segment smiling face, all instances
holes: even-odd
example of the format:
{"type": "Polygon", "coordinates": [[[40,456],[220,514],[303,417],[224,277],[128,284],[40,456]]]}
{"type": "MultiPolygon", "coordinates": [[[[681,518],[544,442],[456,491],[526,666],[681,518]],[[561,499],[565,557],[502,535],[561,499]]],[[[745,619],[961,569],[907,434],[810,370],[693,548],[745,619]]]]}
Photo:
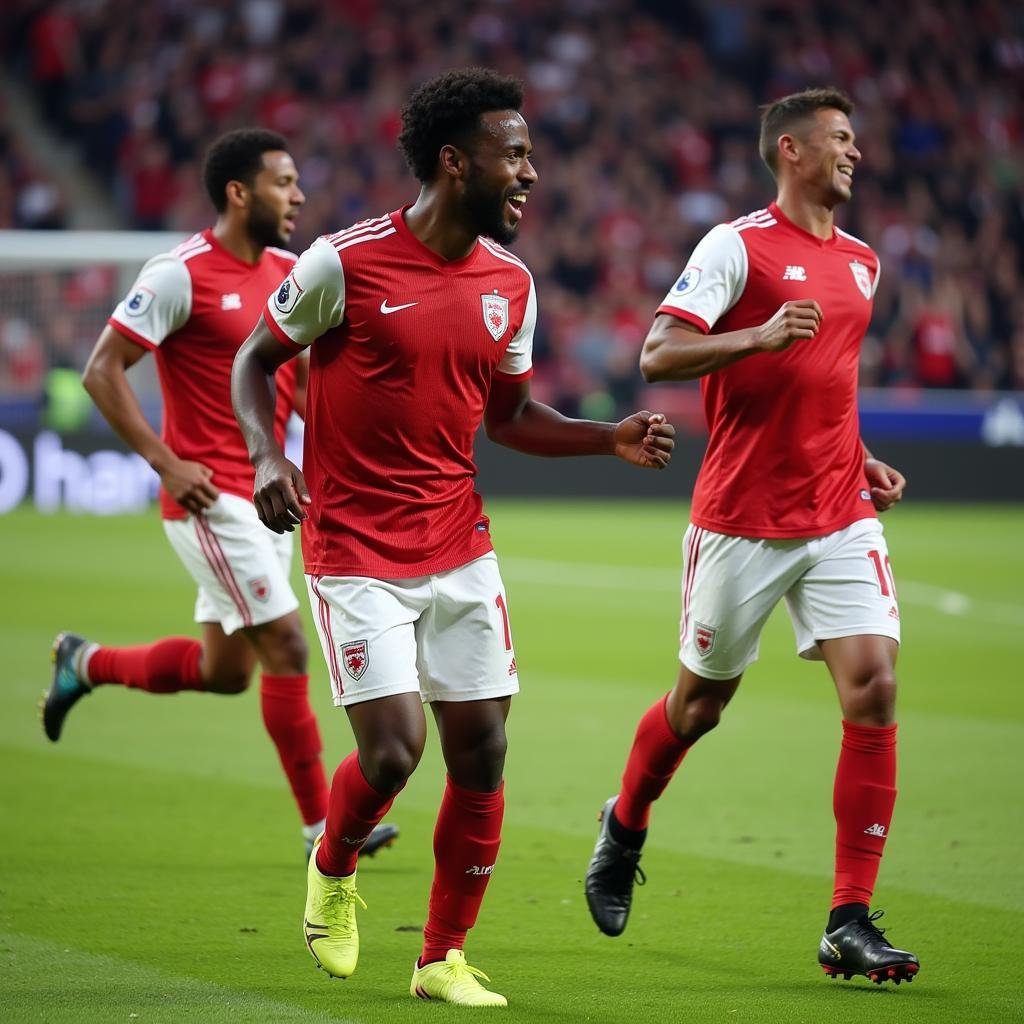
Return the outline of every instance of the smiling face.
{"type": "Polygon", "coordinates": [[[529,158],[532,150],[526,122],[518,112],[507,110],[486,113],[480,117],[481,128],[468,154],[469,164],[463,183],[461,205],[467,224],[475,234],[491,237],[502,244],[510,244],[516,237],[529,191],[538,179],[529,158]]]}
{"type": "Polygon", "coordinates": [[[294,230],[297,213],[306,199],[298,186],[298,173],[292,158],[287,152],[274,150],[265,152],[262,157],[263,167],[255,177],[250,190],[250,201],[248,215],[248,232],[252,239],[260,245],[286,246],[294,230]]]}
{"type": "Polygon", "coordinates": [[[801,129],[783,137],[788,143],[780,139],[781,156],[780,167],[788,167],[790,172],[815,199],[830,208],[851,198],[854,170],[862,155],[854,144],[854,134],[847,115],[835,108],[820,108],[808,117],[801,129]]]}

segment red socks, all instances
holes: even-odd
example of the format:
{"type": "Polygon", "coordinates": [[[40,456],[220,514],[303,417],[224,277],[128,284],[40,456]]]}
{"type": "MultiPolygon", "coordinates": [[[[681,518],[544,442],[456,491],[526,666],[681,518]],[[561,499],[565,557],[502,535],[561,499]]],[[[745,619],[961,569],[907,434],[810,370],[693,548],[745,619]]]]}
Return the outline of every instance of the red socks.
{"type": "Polygon", "coordinates": [[[267,731],[276,747],[304,823],[308,825],[318,823],[326,817],[328,804],[328,787],[320,756],[322,748],[317,721],[308,700],[308,675],[278,676],[263,674],[261,678],[260,695],[263,720],[267,731]]]}
{"type": "Polygon", "coordinates": [[[896,798],[896,724],[885,727],[862,726],[843,721],[843,736],[834,789],[834,811],[837,824],[835,883],[832,908],[849,903],[870,904],[896,798]]]}
{"type": "Polygon", "coordinates": [[[614,809],[615,819],[626,829],[638,831],[648,828],[650,806],[662,793],[682,761],[690,745],[679,739],[669,726],[666,709],[667,696],[658,700],[641,718],[627,762],[618,801],[614,809]]]}
{"type": "Polygon", "coordinates": [[[159,694],[168,694],[186,690],[203,690],[203,682],[200,671],[202,648],[197,640],[184,637],[170,637],[143,646],[124,648],[99,647],[92,652],[87,664],[87,675],[92,685],[115,684],[159,694]]]}
{"type": "Polygon", "coordinates": [[[424,945],[419,965],[444,959],[449,949],[462,949],[467,932],[475,923],[499,851],[504,807],[504,782],[495,792],[478,792],[461,787],[448,778],[434,832],[435,873],[430,895],[428,917],[424,932],[424,945]]]}
{"type": "Polygon", "coordinates": [[[385,795],[378,792],[367,782],[358,761],[358,754],[355,750],[339,766],[335,772],[330,790],[325,834],[316,856],[316,865],[322,874],[341,877],[349,875],[355,871],[359,850],[366,838],[391,807],[397,793],[385,795]]]}

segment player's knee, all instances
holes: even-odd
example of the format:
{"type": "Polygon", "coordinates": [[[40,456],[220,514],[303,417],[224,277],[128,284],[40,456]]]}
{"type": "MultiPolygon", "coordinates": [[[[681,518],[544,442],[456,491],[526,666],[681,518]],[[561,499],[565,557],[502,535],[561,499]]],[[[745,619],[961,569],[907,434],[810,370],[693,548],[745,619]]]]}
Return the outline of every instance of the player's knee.
{"type": "Polygon", "coordinates": [[[503,729],[492,732],[460,756],[449,758],[449,774],[456,783],[467,788],[483,792],[493,792],[500,786],[504,771],[504,766],[507,749],[507,739],[503,729]]]}
{"type": "Polygon", "coordinates": [[[250,681],[250,674],[246,671],[235,668],[215,668],[209,677],[204,679],[204,686],[207,691],[225,695],[236,695],[242,693],[248,688],[250,681]]]}
{"type": "Polygon", "coordinates": [[[360,764],[367,780],[374,789],[381,793],[394,793],[402,788],[417,766],[422,754],[422,745],[400,739],[369,751],[361,749],[359,753],[360,764]]]}
{"type": "Polygon", "coordinates": [[[297,626],[288,630],[282,637],[278,645],[280,658],[288,664],[289,674],[302,675],[306,672],[308,661],[308,644],[303,631],[301,627],[297,626]]]}
{"type": "Polygon", "coordinates": [[[670,725],[673,731],[683,741],[692,743],[716,727],[719,723],[725,702],[716,697],[706,695],[681,702],[670,718],[670,725]]]}
{"type": "Polygon", "coordinates": [[[864,669],[853,682],[851,699],[846,714],[849,719],[881,726],[890,724],[894,718],[897,686],[895,674],[891,666],[884,665],[864,669]]]}
{"type": "Polygon", "coordinates": [[[261,627],[256,642],[264,669],[276,675],[305,675],[308,663],[308,644],[301,624],[288,618],[261,627]]]}

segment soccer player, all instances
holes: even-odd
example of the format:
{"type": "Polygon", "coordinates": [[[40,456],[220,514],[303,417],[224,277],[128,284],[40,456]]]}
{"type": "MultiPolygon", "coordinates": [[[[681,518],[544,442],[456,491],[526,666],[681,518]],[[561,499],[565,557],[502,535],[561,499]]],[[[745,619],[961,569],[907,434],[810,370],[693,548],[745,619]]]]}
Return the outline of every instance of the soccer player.
{"type": "Polygon", "coordinates": [[[531,399],[529,383],[537,297],[528,268],[502,246],[514,240],[536,178],[519,82],[479,68],[448,72],[416,90],[402,112],[401,150],[422,188],[414,204],[315,241],[269,301],[262,322],[236,357],[232,398],[256,471],[255,502],[262,520],[275,531],[288,531],[301,521],[308,587],[337,705],[346,709],[358,746],[334,774],[325,832],[310,861],[304,931],[311,955],[331,976],[349,977],[358,959],[356,854],[365,837],[386,812],[422,757],[426,730],[423,702],[431,704],[447,769],[447,782],[434,833],[435,868],[421,954],[413,968],[411,994],[466,1006],[505,1006],[506,998],[482,986],[484,974],[467,965],[463,948],[497,859],[502,824],[505,721],[518,680],[506,597],[474,479],[473,442],[482,420],[491,439],[523,452],[549,456],[612,454],[641,467],[662,468],[670,459],[674,430],[661,416],[642,411],[616,424],[571,420],[531,399]],[[273,437],[272,376],[288,359],[311,347],[304,478],[273,437]]]}
{"type": "MultiPolygon", "coordinates": [[[[172,546],[198,586],[194,620],[201,624],[202,640],[170,636],[140,647],[110,649],[63,632],[54,643],[54,678],[43,705],[43,728],[52,742],[59,739],[66,715],[78,700],[99,686],[118,685],[161,695],[188,690],[234,695],[246,690],[256,661],[261,665],[260,694],[264,723],[275,745],[301,815],[307,851],[324,824],[328,793],[317,722],[308,700],[307,644],[290,581],[291,538],[276,536],[261,525],[250,502],[254,473],[230,406],[231,360],[259,317],[267,292],[291,269],[296,256],[277,247],[287,243],[304,200],[294,163],[280,134],[244,128],[222,136],[208,151],[203,172],[205,187],[218,214],[215,225],[147,262],[127,297],[115,309],[92,352],[82,381],[113,429],[160,474],[163,527],[172,546]],[[155,352],[164,402],[163,437],[156,435],[145,419],[125,372],[148,352],[155,352]]],[[[284,367],[277,376],[274,435],[282,439],[293,406],[303,362],[284,367]]],[[[396,828],[386,824],[368,844],[371,851],[394,840],[396,828]]]]}
{"type": "Polygon", "coordinates": [[[762,110],[760,153],[779,184],[777,199],[767,208],[715,227],[704,237],[660,307],[641,354],[641,370],[649,382],[700,379],[710,438],[693,497],[691,523],[684,538],[680,672],[675,688],[642,716],[618,794],[606,802],[584,889],[592,916],[604,934],[620,935],[626,924],[652,802],[660,796],[691,746],[716,724],[758,651],[759,635],[773,607],[784,597],[794,625],[799,656],[824,660],[834,680],[844,720],[833,802],[837,824],[834,898],[818,957],[828,976],[863,974],[875,981],[911,979],[920,966],[915,955],[892,947],[868,911],[896,796],[895,665],[901,629],[892,571],[878,515],[901,500],[905,477],[870,454],[860,439],[857,409],[858,358],[879,277],[879,259],[869,246],[834,226],[834,208],[849,199],[859,156],[849,118],[853,106],[834,89],[815,89],[781,98],[762,110]]]}

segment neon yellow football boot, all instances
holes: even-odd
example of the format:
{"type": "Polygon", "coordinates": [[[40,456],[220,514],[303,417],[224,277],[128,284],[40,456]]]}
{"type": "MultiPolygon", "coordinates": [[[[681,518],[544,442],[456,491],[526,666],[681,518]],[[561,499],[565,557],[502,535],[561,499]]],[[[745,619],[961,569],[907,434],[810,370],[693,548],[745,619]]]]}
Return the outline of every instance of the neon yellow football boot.
{"type": "Polygon", "coordinates": [[[316,866],[316,853],[322,839],[322,835],[315,840],[308,865],[307,880],[307,895],[303,925],[304,939],[311,954],[319,966],[331,976],[344,979],[352,975],[358,965],[359,941],[356,919],[356,903],[366,910],[366,905],[356,890],[354,874],[339,878],[323,875],[316,866]]]}
{"type": "Polygon", "coordinates": [[[436,1000],[469,1007],[507,1007],[507,998],[483,987],[478,979],[491,980],[482,971],[467,964],[462,950],[450,949],[447,954],[445,961],[433,962],[422,967],[415,965],[410,988],[411,995],[427,1000],[436,1000]]]}

